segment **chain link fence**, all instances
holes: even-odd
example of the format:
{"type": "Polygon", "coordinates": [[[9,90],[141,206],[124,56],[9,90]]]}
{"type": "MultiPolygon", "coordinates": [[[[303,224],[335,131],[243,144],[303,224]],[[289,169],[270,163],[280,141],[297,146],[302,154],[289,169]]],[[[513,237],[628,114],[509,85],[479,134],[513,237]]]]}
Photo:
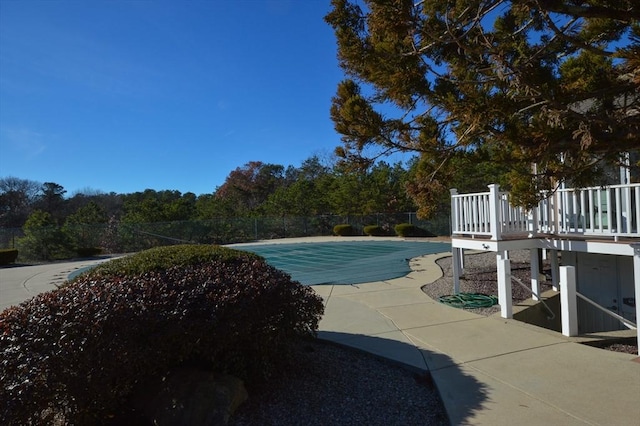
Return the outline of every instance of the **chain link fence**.
{"type": "MultiPolygon", "coordinates": [[[[134,252],[161,245],[196,243],[201,244],[226,244],[269,239],[332,235],[334,226],[340,224],[350,224],[358,234],[364,235],[363,228],[369,225],[379,225],[390,235],[395,235],[394,226],[401,223],[410,223],[436,235],[450,235],[450,218],[445,216],[430,220],[419,220],[414,212],[405,213],[341,216],[335,215],[325,215],[309,217],[254,217],[220,218],[209,220],[201,220],[147,223],[123,223],[114,221],[104,224],[77,225],[61,227],[70,244],[76,248],[100,247],[107,253],[134,252]]],[[[27,237],[22,228],[0,228],[0,248],[20,248],[21,240],[27,237]]]]}

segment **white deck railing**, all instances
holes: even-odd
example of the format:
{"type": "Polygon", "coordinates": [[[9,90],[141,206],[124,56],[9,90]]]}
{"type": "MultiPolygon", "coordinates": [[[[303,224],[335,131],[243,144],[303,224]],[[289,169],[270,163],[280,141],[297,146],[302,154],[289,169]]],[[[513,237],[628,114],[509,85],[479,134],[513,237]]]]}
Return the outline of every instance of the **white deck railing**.
{"type": "Polygon", "coordinates": [[[519,207],[512,207],[508,192],[500,192],[497,184],[489,185],[489,192],[466,194],[458,194],[455,189],[451,189],[452,217],[452,233],[476,236],[488,236],[497,241],[509,236],[528,235],[539,233],[562,234],[572,234],[609,237],[640,237],[640,183],[576,189],[572,188],[560,189],[542,200],[537,207],[529,211],[519,207]]]}

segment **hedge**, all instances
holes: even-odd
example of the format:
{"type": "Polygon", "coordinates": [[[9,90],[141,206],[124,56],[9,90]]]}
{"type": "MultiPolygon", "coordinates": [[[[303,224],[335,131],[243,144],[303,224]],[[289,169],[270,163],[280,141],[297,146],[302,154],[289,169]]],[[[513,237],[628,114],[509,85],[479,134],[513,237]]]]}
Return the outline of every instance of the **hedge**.
{"type": "Polygon", "coordinates": [[[0,249],[0,265],[7,265],[15,262],[17,258],[18,254],[18,250],[16,249],[0,249]]]}
{"type": "Polygon", "coordinates": [[[78,277],[63,288],[42,294],[0,313],[0,402],[0,424],[48,424],[61,421],[66,424],[99,424],[119,410],[136,383],[185,363],[205,365],[216,371],[233,374],[249,382],[262,381],[277,371],[278,363],[293,337],[315,334],[323,309],[322,300],[311,289],[291,280],[289,275],[270,266],[259,256],[239,251],[210,246],[179,246],[155,249],[106,263],[78,277]]]}
{"type": "Polygon", "coordinates": [[[363,230],[366,235],[373,236],[380,236],[387,235],[385,231],[381,226],[377,225],[368,225],[363,228],[363,230]]]}
{"type": "Polygon", "coordinates": [[[333,229],[333,233],[338,236],[349,236],[356,235],[355,230],[352,225],[346,224],[337,224],[339,225],[335,225],[333,229]]]}
{"type": "Polygon", "coordinates": [[[403,237],[434,237],[434,234],[426,230],[409,223],[402,223],[395,226],[395,231],[398,236],[403,237]]]}

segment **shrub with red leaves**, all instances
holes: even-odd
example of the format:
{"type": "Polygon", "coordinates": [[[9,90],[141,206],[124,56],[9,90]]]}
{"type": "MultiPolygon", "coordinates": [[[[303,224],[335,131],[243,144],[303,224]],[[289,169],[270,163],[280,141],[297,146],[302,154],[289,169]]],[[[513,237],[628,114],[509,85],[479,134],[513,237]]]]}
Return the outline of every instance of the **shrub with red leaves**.
{"type": "Polygon", "coordinates": [[[273,372],[293,337],[314,334],[323,311],[322,300],[311,289],[291,280],[289,275],[270,266],[257,255],[211,246],[176,246],[150,250],[104,266],[81,276],[61,289],[39,295],[0,314],[0,423],[5,424],[98,424],[117,411],[136,383],[186,362],[205,364],[218,371],[234,374],[250,382],[266,378],[273,372]]]}

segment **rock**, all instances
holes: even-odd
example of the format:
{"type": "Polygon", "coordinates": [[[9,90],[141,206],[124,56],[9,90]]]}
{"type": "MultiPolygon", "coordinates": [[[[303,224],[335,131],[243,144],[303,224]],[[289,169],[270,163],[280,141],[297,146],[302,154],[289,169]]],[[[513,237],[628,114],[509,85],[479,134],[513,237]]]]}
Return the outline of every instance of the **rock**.
{"type": "Polygon", "coordinates": [[[248,397],[244,384],[241,380],[232,376],[219,374],[204,370],[193,368],[181,367],[172,370],[165,375],[142,385],[137,388],[132,399],[132,403],[136,412],[151,424],[162,426],[184,425],[203,426],[211,426],[226,425],[230,416],[248,397]]]}

